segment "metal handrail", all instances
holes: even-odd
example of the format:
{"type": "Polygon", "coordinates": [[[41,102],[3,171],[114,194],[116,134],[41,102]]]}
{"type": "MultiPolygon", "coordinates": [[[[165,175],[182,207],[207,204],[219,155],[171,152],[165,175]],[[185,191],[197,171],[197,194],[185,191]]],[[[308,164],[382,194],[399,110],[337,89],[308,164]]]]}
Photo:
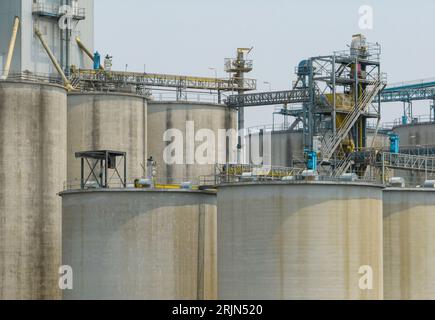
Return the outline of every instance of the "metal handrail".
{"type": "MultiPolygon", "coordinates": [[[[1,80],[0,78],[0,81],[18,81],[39,82],[47,82],[47,83],[63,85],[63,83],[62,78],[55,74],[36,73],[30,72],[22,72],[18,73],[10,73],[7,79],[1,80]]],[[[2,73],[1,69],[0,71],[0,75],[2,73]]]]}

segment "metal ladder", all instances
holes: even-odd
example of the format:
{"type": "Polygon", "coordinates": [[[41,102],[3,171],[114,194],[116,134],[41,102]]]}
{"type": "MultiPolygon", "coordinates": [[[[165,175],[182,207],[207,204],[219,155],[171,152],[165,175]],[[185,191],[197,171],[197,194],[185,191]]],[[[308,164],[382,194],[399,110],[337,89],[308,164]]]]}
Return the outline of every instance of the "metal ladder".
{"type": "Polygon", "coordinates": [[[337,133],[325,141],[324,146],[321,150],[323,162],[328,162],[332,157],[338,147],[343,140],[348,134],[359,118],[365,111],[370,103],[371,103],[378,93],[384,89],[386,85],[386,83],[380,79],[377,79],[371,86],[370,90],[370,86],[359,99],[358,104],[351,113],[348,114],[344,121],[344,124],[337,133]]]}

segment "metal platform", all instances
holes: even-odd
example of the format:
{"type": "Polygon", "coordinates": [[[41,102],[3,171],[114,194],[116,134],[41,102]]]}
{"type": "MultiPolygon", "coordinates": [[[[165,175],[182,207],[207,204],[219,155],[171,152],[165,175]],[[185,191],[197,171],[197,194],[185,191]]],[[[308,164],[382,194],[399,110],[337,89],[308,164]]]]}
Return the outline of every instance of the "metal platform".
{"type": "Polygon", "coordinates": [[[292,104],[310,102],[310,95],[309,90],[300,89],[300,90],[279,91],[275,92],[265,92],[249,94],[241,95],[234,95],[230,96],[226,102],[228,106],[233,108],[246,107],[262,106],[280,104],[292,104]]]}
{"type": "MultiPolygon", "coordinates": [[[[63,7],[58,5],[52,4],[48,4],[40,2],[32,4],[32,14],[42,17],[59,19],[61,17],[65,15],[65,13],[62,8],[63,7]]],[[[85,20],[86,16],[86,10],[83,8],[72,8],[71,17],[75,20],[85,20]]]]}
{"type": "Polygon", "coordinates": [[[116,88],[128,86],[139,87],[162,87],[173,88],[221,91],[246,91],[255,90],[257,82],[253,79],[243,79],[243,82],[235,79],[221,79],[202,77],[197,77],[177,75],[157,74],[130,72],[110,71],[98,70],[80,69],[74,71],[71,75],[71,82],[81,89],[85,90],[90,88],[101,89],[103,90],[112,88],[116,91],[116,88]]]}

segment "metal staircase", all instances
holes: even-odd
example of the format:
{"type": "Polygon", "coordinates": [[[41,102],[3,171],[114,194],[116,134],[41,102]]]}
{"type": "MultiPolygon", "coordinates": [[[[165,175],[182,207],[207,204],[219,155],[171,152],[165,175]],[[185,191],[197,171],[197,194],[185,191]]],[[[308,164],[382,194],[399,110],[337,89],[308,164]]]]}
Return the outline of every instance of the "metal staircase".
{"type": "Polygon", "coordinates": [[[351,152],[345,159],[338,163],[338,164],[332,174],[332,175],[334,178],[339,177],[346,173],[354,163],[353,159],[353,155],[351,152]]]}
{"type": "Polygon", "coordinates": [[[329,138],[325,139],[321,152],[323,158],[323,162],[328,162],[332,157],[339,146],[343,140],[348,134],[359,118],[367,109],[374,99],[386,86],[386,82],[382,81],[381,79],[377,79],[371,86],[369,86],[362,96],[358,99],[358,105],[354,107],[352,112],[348,114],[344,121],[342,126],[335,135],[333,135],[329,138]]]}

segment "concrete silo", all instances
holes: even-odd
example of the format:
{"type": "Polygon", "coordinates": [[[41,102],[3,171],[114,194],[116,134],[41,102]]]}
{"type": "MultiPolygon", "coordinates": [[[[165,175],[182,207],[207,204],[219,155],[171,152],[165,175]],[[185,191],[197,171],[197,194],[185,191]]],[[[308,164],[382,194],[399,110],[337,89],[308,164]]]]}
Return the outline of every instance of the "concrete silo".
{"type": "Polygon", "coordinates": [[[435,189],[399,189],[392,188],[384,190],[384,259],[385,299],[396,300],[435,300],[435,189]]]}
{"type": "Polygon", "coordinates": [[[58,271],[61,264],[61,202],[57,193],[63,190],[63,184],[66,179],[66,121],[67,97],[66,90],[60,86],[36,83],[12,82],[0,82],[0,186],[0,279],[0,299],[58,299],[61,295],[58,285],[58,271]]]}
{"type": "Polygon", "coordinates": [[[70,300],[101,299],[137,299],[152,300],[159,299],[182,300],[205,300],[217,298],[216,261],[216,194],[211,192],[192,191],[188,190],[102,189],[98,190],[86,190],[68,191],[61,194],[63,202],[63,263],[72,267],[74,274],[74,289],[64,291],[64,299],[70,300]]]}
{"type": "Polygon", "coordinates": [[[80,186],[80,161],[75,158],[75,153],[85,151],[110,150],[127,152],[127,165],[128,181],[143,177],[147,156],[146,142],[147,138],[147,101],[143,97],[129,94],[93,93],[70,93],[68,97],[68,183],[72,188],[80,186]]]}
{"type": "MultiPolygon", "coordinates": [[[[218,155],[223,153],[225,158],[231,159],[230,154],[232,149],[229,142],[224,150],[219,150],[218,139],[220,130],[226,131],[232,129],[237,130],[237,113],[224,105],[189,102],[160,102],[150,101],[148,107],[148,155],[153,157],[157,161],[158,173],[158,177],[162,183],[178,183],[184,181],[190,181],[197,182],[200,176],[205,176],[214,175],[215,171],[215,163],[219,162],[218,155]],[[214,133],[215,139],[215,148],[214,163],[201,164],[195,159],[187,159],[188,153],[186,147],[188,139],[195,139],[195,134],[204,129],[210,130],[214,133]],[[174,141],[164,141],[164,133],[176,129],[181,135],[182,143],[182,154],[179,162],[171,164],[164,160],[165,149],[174,141]],[[194,126],[194,132],[189,136],[186,127],[188,122],[194,126]]],[[[204,143],[198,140],[192,143],[194,152],[198,151],[197,147],[204,143]]],[[[234,163],[237,160],[236,155],[232,155],[234,163]]]]}
{"type": "MultiPolygon", "coordinates": [[[[394,133],[398,135],[400,139],[400,145],[404,148],[409,147],[414,148],[417,146],[421,149],[420,154],[426,157],[425,150],[426,146],[435,147],[435,123],[431,122],[421,122],[398,126],[393,129],[394,133]]],[[[406,178],[407,183],[411,186],[415,186],[422,185],[426,180],[435,179],[434,175],[429,173],[427,174],[419,172],[413,172],[400,170],[396,170],[395,175],[406,178]]]]}
{"type": "Polygon", "coordinates": [[[218,192],[218,299],[297,299],[383,299],[382,212],[382,187],[366,184],[313,182],[277,183],[246,183],[221,185],[218,192]],[[371,279],[364,285],[364,271],[371,279]]]}

